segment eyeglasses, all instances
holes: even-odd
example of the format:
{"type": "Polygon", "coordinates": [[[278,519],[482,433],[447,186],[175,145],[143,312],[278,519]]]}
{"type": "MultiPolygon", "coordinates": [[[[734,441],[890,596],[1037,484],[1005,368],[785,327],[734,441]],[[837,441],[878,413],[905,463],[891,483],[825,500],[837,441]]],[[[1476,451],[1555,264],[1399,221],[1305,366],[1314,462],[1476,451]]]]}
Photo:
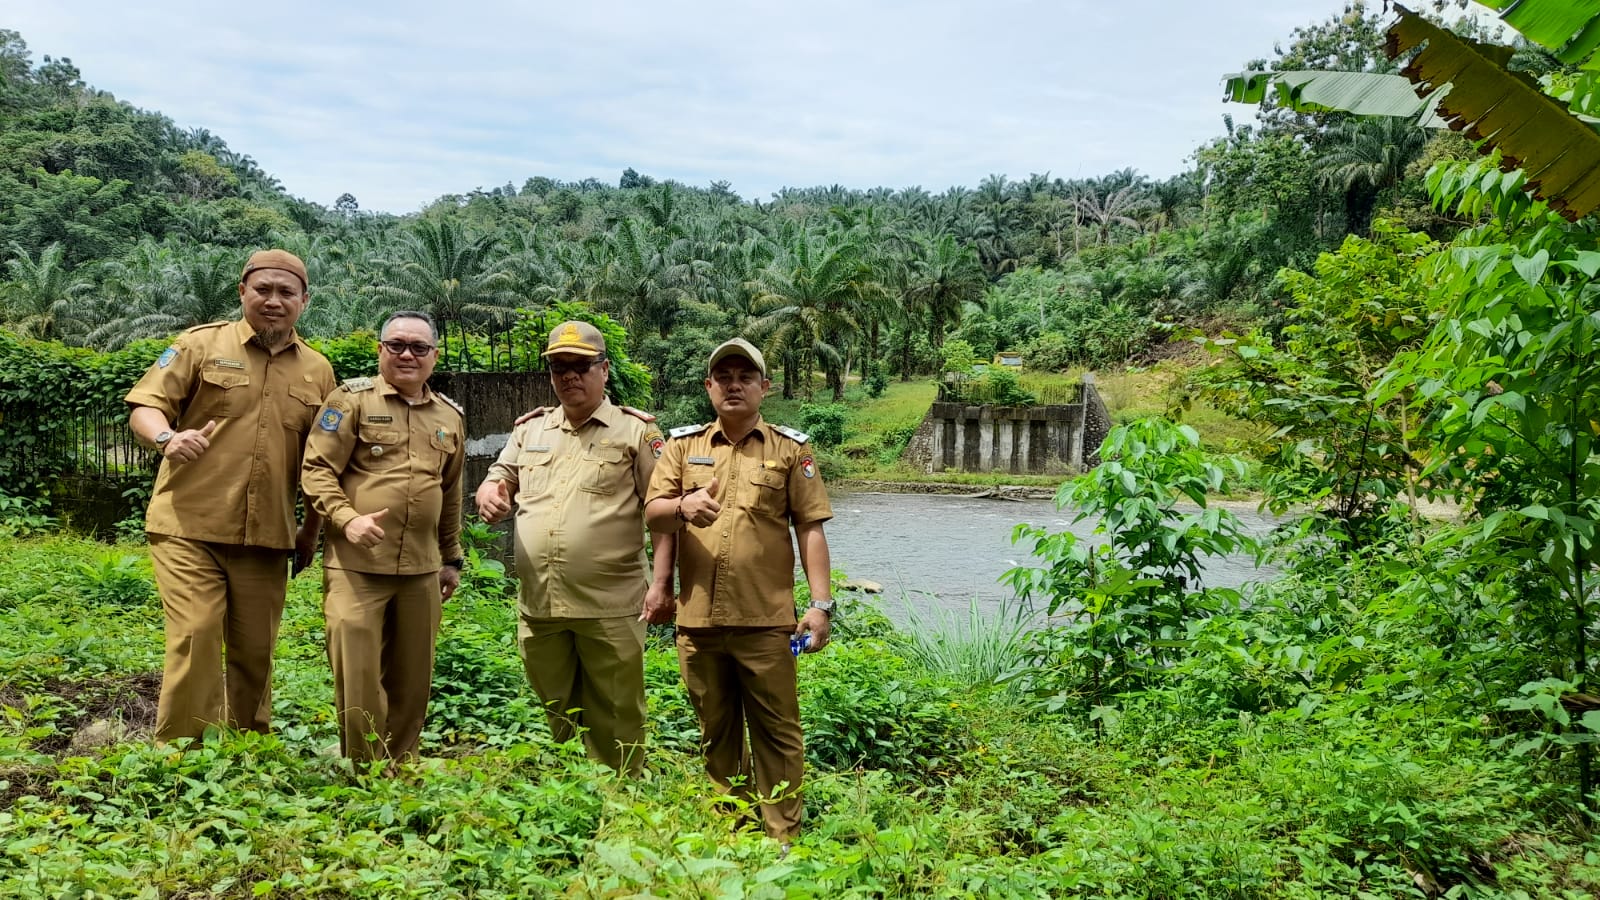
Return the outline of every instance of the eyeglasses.
{"type": "Polygon", "coordinates": [[[420,358],[428,355],[436,349],[434,345],[421,342],[410,342],[397,340],[380,341],[381,346],[393,355],[400,356],[409,350],[414,357],[420,358]]]}
{"type": "Polygon", "coordinates": [[[590,371],[593,367],[606,361],[603,356],[578,362],[561,362],[551,361],[549,365],[549,372],[555,376],[570,374],[584,375],[590,371]]]}

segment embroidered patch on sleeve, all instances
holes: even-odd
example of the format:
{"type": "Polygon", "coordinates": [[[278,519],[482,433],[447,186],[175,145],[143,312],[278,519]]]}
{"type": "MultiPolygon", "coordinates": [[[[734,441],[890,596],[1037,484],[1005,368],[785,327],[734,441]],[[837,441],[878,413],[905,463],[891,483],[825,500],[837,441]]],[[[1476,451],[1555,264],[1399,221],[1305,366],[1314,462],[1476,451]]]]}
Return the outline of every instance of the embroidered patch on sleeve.
{"type": "Polygon", "coordinates": [[[809,479],[815,477],[815,466],[813,458],[808,455],[799,460],[803,476],[809,479]]]}
{"type": "Polygon", "coordinates": [[[176,357],[179,352],[175,346],[170,346],[161,353],[156,362],[159,368],[167,368],[176,357]]]}
{"type": "Polygon", "coordinates": [[[322,413],[319,422],[319,427],[328,432],[336,432],[339,428],[344,415],[341,411],[337,409],[329,408],[322,413]]]}

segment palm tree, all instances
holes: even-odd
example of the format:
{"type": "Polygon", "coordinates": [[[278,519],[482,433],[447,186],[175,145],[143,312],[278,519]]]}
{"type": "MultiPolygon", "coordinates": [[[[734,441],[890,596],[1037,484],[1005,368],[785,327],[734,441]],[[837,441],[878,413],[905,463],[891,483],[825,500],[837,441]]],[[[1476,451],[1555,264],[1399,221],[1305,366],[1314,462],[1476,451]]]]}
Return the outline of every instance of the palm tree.
{"type": "Polygon", "coordinates": [[[870,288],[859,244],[836,232],[833,241],[801,231],[783,253],[756,277],[755,318],[749,323],[750,332],[764,343],[766,350],[781,359],[784,370],[784,398],[794,397],[794,382],[804,376],[808,396],[811,364],[821,363],[835,400],[843,400],[845,358],[850,344],[862,333],[856,310],[870,288]]]}
{"type": "Polygon", "coordinates": [[[1378,198],[1396,187],[1408,167],[1422,152],[1428,140],[1428,132],[1410,120],[1385,116],[1346,119],[1329,132],[1326,148],[1315,163],[1320,181],[1326,187],[1344,196],[1351,226],[1364,227],[1378,198]]]}
{"type": "Polygon", "coordinates": [[[1077,199],[1077,204],[1085,220],[1096,226],[1100,245],[1109,244],[1112,227],[1119,225],[1138,228],[1137,216],[1148,205],[1142,194],[1143,189],[1142,176],[1126,177],[1132,170],[1125,170],[1121,173],[1115,173],[1081,193],[1077,199]]]}
{"type": "Polygon", "coordinates": [[[22,246],[14,242],[9,245],[12,256],[6,265],[10,280],[0,286],[0,318],[19,335],[44,340],[61,339],[63,322],[71,315],[72,302],[91,288],[91,283],[63,265],[65,246],[58,242],[46,246],[35,260],[22,246]]]}
{"type": "MultiPolygon", "coordinates": [[[[980,302],[988,283],[976,250],[960,244],[950,234],[944,234],[923,242],[918,253],[911,261],[906,292],[909,310],[925,322],[930,343],[935,349],[942,346],[946,329],[960,322],[963,303],[980,302]]],[[[907,368],[902,366],[903,377],[907,368]]]]}
{"type": "Polygon", "coordinates": [[[374,286],[377,296],[399,308],[417,309],[431,314],[439,325],[442,360],[448,356],[451,327],[462,336],[457,360],[464,368],[468,363],[466,336],[471,325],[506,324],[517,301],[510,291],[511,279],[500,261],[490,261],[498,245],[493,235],[470,236],[455,219],[423,219],[416,222],[403,237],[383,274],[387,280],[374,286]]]}

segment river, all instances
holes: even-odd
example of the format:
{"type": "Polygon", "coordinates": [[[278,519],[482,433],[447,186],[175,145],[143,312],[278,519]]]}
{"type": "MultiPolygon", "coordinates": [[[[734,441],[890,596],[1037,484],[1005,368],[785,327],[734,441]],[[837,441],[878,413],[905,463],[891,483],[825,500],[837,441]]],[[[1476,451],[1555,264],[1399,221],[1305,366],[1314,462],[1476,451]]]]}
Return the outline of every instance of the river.
{"type": "MultiPolygon", "coordinates": [[[[933,495],[835,492],[831,497],[835,517],[825,525],[834,569],[843,570],[849,578],[876,581],[885,589],[879,600],[887,613],[900,620],[906,601],[923,604],[930,600],[965,617],[970,601],[997,610],[1012,594],[998,579],[1011,567],[1039,564],[1027,551],[1030,543],[1015,545],[1010,540],[1014,526],[1024,522],[1054,531],[1068,530],[1098,543],[1092,534],[1093,520],[1071,525],[1071,510],[1058,510],[1051,500],[1010,501],[933,495]]],[[[1235,587],[1273,576],[1273,570],[1257,568],[1252,556],[1241,555],[1210,561],[1202,574],[1206,586],[1235,587]]],[[[1234,510],[1250,532],[1261,534],[1269,530],[1276,521],[1248,507],[1234,510]]]]}

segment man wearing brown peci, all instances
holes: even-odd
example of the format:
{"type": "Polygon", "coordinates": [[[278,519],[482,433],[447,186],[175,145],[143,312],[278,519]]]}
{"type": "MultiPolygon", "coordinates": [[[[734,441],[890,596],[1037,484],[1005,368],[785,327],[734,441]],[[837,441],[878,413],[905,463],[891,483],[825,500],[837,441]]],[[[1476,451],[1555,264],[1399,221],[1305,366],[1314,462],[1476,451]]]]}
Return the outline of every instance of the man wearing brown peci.
{"type": "Polygon", "coordinates": [[[328,654],[333,674],[342,754],[356,760],[415,758],[426,714],[442,605],[458,588],[463,561],[460,538],[465,450],[462,412],[451,400],[427,386],[438,356],[434,322],[422,312],[394,312],[380,330],[378,377],[348,379],[326,400],[308,441],[300,483],[308,501],[329,523],[324,552],[324,605],[328,654]]]}
{"type": "Polygon", "coordinates": [[[155,738],[160,742],[201,736],[208,725],[223,725],[263,732],[270,728],[272,657],[284,602],[290,557],[300,567],[310,561],[321,522],[310,509],[297,531],[295,521],[296,487],[306,436],[335,379],[329,362],[300,339],[293,327],[309,302],[306,269],[300,258],[280,249],[251,254],[239,281],[243,319],[189,328],[169,346],[127,395],[133,434],[163,455],[146,518],[151,557],[165,615],[166,651],[155,738]]]}
{"type": "Polygon", "coordinates": [[[563,743],[582,731],[588,754],[620,772],[638,775],[644,762],[645,716],[643,657],[646,622],[666,622],[671,614],[670,580],[674,541],[670,535],[653,535],[654,571],[646,559],[643,507],[652,472],[665,442],[649,416],[613,405],[605,395],[610,372],[603,335],[589,323],[568,321],[552,330],[545,353],[560,409],[521,420],[475,495],[480,515],[488,522],[500,521],[516,503],[515,556],[519,583],[519,648],[530,683],[543,702],[554,739],[563,743]]]}
{"type": "Polygon", "coordinates": [[[718,418],[713,423],[676,428],[652,480],[646,512],[651,529],[678,534],[679,609],[677,635],[680,669],[701,725],[706,771],[721,789],[758,802],[768,835],[786,845],[799,835],[803,811],[801,796],[804,756],[791,638],[810,639],[805,652],[819,652],[828,643],[832,610],[829,552],[822,524],[833,514],[805,434],[763,421],[759,408],[771,385],[761,351],[739,338],[723,343],[710,356],[705,385],[718,418]],[[795,546],[789,537],[792,526],[812,600],[804,616],[796,621],[793,584],[795,546]]]}

